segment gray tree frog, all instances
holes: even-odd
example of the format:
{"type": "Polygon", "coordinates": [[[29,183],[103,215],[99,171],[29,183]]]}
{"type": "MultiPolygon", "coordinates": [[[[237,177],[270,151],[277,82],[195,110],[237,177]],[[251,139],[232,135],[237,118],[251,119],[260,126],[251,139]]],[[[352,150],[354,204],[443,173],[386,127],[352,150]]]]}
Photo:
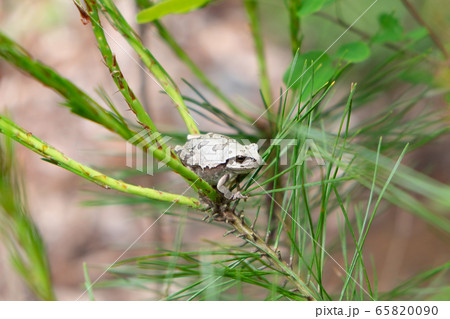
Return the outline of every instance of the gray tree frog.
{"type": "Polygon", "coordinates": [[[184,165],[191,169],[200,177],[211,185],[216,187],[218,191],[222,193],[227,200],[235,200],[239,198],[247,198],[238,191],[234,193],[230,192],[230,187],[234,185],[238,176],[247,174],[262,165],[262,159],[258,152],[258,146],[254,143],[247,145],[243,145],[233,139],[223,135],[214,133],[209,133],[201,135],[188,135],[186,143],[183,146],[177,145],[174,150],[184,165]]]}

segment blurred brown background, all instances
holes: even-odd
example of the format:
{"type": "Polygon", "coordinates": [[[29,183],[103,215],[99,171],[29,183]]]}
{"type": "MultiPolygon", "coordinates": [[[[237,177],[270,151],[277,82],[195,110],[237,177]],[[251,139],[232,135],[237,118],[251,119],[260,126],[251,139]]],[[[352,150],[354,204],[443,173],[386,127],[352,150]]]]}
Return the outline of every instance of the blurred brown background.
{"type": "MultiPolygon", "coordinates": [[[[80,203],[93,197],[87,190],[99,190],[77,176],[43,161],[35,154],[21,146],[17,146],[18,159],[24,175],[30,211],[42,234],[48,249],[56,293],[60,300],[74,300],[84,291],[82,263],[87,261],[93,281],[111,263],[155,220],[151,217],[136,217],[131,208],[124,206],[83,207],[80,203]]],[[[123,110],[128,109],[119,96],[101,59],[89,25],[84,26],[72,1],[54,0],[0,0],[0,29],[19,43],[35,57],[54,68],[92,96],[97,97],[94,88],[103,87],[123,110]]],[[[186,15],[166,18],[164,22],[190,55],[223,91],[238,101],[247,101],[260,106],[256,61],[245,14],[239,1],[223,2],[186,15]]],[[[58,95],[0,60],[0,111],[9,110],[18,124],[74,159],[91,166],[123,167],[126,160],[120,156],[125,150],[124,142],[115,140],[110,133],[96,125],[73,115],[65,108],[57,105],[62,101],[58,95]]],[[[395,209],[376,218],[365,248],[376,260],[380,290],[387,289],[418,272],[441,264],[449,259],[448,237],[439,233],[413,216],[399,209],[395,209]]],[[[448,136],[409,156],[408,161],[416,163],[442,182],[450,182],[448,163],[450,163],[449,140],[448,136]]],[[[145,92],[137,90],[138,96],[148,98],[152,116],[159,127],[170,129],[183,124],[168,97],[158,93],[159,89],[151,79],[146,79],[145,92]]],[[[268,20],[266,29],[273,29],[266,42],[269,71],[275,89],[281,85],[280,79],[291,59],[287,38],[277,33],[273,21],[268,20]]],[[[146,32],[145,41],[154,55],[174,78],[184,92],[188,90],[180,78],[186,78],[197,87],[201,87],[187,70],[158,38],[154,30],[150,28],[146,32]]],[[[0,244],[0,300],[25,300],[33,298],[9,264],[4,249],[0,244]]],[[[156,242],[164,242],[170,248],[177,219],[165,215],[140,240],[128,255],[151,254],[156,242]]],[[[136,56],[119,35],[107,26],[116,41],[110,43],[130,84],[138,88],[141,82],[141,75],[136,56]]],[[[95,290],[97,300],[119,300],[151,299],[153,295],[140,291],[109,289],[95,290]]],[[[201,243],[203,237],[221,241],[222,229],[189,223],[184,234],[189,241],[201,243]]],[[[134,21],[136,10],[132,1],[120,1],[119,5],[128,21],[134,21]]],[[[282,10],[277,0],[262,1],[266,12],[282,10]]],[[[439,14],[431,7],[424,17],[433,17],[431,23],[439,22],[439,14]]],[[[196,116],[202,130],[217,130],[196,116]]],[[[449,38],[449,27],[435,30],[445,39],[449,38]]],[[[151,178],[141,183],[157,184],[158,180],[151,178]]],[[[165,183],[176,185],[176,178],[165,183]]],[[[309,45],[316,44],[308,38],[309,45]]],[[[359,9],[354,7],[355,15],[359,9]]]]}

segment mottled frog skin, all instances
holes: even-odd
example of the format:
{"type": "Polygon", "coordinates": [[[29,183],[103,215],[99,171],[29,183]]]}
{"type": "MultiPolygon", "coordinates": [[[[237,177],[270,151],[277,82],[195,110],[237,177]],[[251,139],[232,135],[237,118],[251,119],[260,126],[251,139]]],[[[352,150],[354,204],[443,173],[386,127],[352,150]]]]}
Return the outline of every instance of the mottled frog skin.
{"type": "Polygon", "coordinates": [[[183,164],[188,167],[200,177],[211,185],[216,187],[228,200],[234,200],[240,198],[245,198],[240,192],[232,193],[229,188],[234,185],[236,178],[240,175],[245,175],[262,165],[262,159],[258,152],[258,146],[254,143],[247,145],[243,145],[233,139],[223,135],[214,133],[208,133],[203,135],[188,135],[187,141],[184,145],[175,147],[175,152],[179,157],[183,164]]]}

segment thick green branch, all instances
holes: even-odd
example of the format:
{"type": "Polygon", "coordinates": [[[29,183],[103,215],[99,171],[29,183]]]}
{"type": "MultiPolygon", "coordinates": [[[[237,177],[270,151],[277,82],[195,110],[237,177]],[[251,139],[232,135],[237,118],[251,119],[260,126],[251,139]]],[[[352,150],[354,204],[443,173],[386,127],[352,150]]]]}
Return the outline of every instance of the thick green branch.
{"type": "Polygon", "coordinates": [[[73,113],[97,123],[118,134],[126,139],[130,138],[134,135],[127,126],[112,113],[106,110],[70,81],[60,75],[51,68],[47,66],[35,59],[23,48],[5,35],[0,32],[0,57],[4,59],[35,78],[43,84],[58,92],[67,100],[64,105],[69,107],[73,113]]]}
{"type": "Polygon", "coordinates": [[[0,33],[0,56],[10,63],[32,76],[45,85],[56,91],[67,100],[64,105],[69,106],[72,112],[82,117],[93,121],[116,133],[124,139],[137,146],[142,148],[156,159],[164,163],[174,171],[182,176],[193,188],[196,192],[201,192],[213,201],[218,197],[217,192],[207,183],[201,179],[193,172],[182,164],[177,157],[170,152],[168,148],[164,149],[154,145],[149,141],[149,137],[154,138],[157,136],[142,136],[131,130],[114,114],[105,110],[89,96],[70,81],[60,75],[51,68],[36,60],[24,49],[15,42],[4,35],[0,33]]]}
{"type": "MultiPolygon", "coordinates": [[[[138,120],[142,126],[148,130],[150,134],[158,132],[158,130],[140,102],[128,84],[125,78],[109,45],[99,18],[97,6],[95,0],[86,0],[85,2],[87,6],[87,13],[82,7],[77,4],[80,11],[83,14],[89,17],[92,25],[93,31],[99,46],[98,46],[106,65],[109,69],[112,77],[117,87],[120,91],[131,110],[135,113],[138,120]]],[[[162,145],[164,144],[160,141],[157,141],[162,145]]]]}
{"type": "Polygon", "coordinates": [[[48,161],[64,168],[86,179],[106,188],[111,188],[123,192],[148,198],[158,200],[176,203],[196,208],[200,208],[201,204],[197,199],[176,194],[169,193],[133,185],[114,179],[71,159],[23,129],[8,119],[0,116],[0,132],[11,138],[44,157],[48,161]]]}
{"type": "Polygon", "coordinates": [[[136,116],[139,123],[147,130],[152,143],[155,143],[165,151],[167,149],[167,145],[163,141],[155,125],[141,103],[128,84],[109,45],[99,18],[97,5],[95,0],[86,0],[87,12],[77,3],[80,13],[91,21],[94,34],[97,40],[99,49],[105,62],[116,85],[127,103],[136,116]]]}
{"type": "Polygon", "coordinates": [[[136,52],[160,85],[164,91],[168,94],[175,104],[190,133],[193,134],[199,134],[198,128],[195,122],[191,116],[180,93],[178,88],[170,76],[142,43],[137,35],[128,23],[123,17],[117,8],[111,0],[97,0],[104,10],[103,12],[110,22],[122,35],[136,52]]]}

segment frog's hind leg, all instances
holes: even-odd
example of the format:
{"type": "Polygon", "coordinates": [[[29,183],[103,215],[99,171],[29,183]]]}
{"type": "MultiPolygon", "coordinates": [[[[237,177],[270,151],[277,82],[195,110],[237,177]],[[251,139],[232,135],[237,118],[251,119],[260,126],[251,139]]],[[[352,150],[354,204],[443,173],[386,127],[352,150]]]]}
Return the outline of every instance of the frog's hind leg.
{"type": "Polygon", "coordinates": [[[226,184],[230,178],[230,174],[226,174],[220,178],[217,184],[217,189],[224,195],[226,199],[231,200],[244,199],[248,198],[248,197],[241,194],[240,191],[233,193],[227,188],[226,184]]]}
{"type": "Polygon", "coordinates": [[[224,195],[226,199],[232,199],[233,195],[231,191],[226,187],[226,184],[230,178],[230,174],[224,174],[219,180],[217,184],[217,189],[224,195]]]}

